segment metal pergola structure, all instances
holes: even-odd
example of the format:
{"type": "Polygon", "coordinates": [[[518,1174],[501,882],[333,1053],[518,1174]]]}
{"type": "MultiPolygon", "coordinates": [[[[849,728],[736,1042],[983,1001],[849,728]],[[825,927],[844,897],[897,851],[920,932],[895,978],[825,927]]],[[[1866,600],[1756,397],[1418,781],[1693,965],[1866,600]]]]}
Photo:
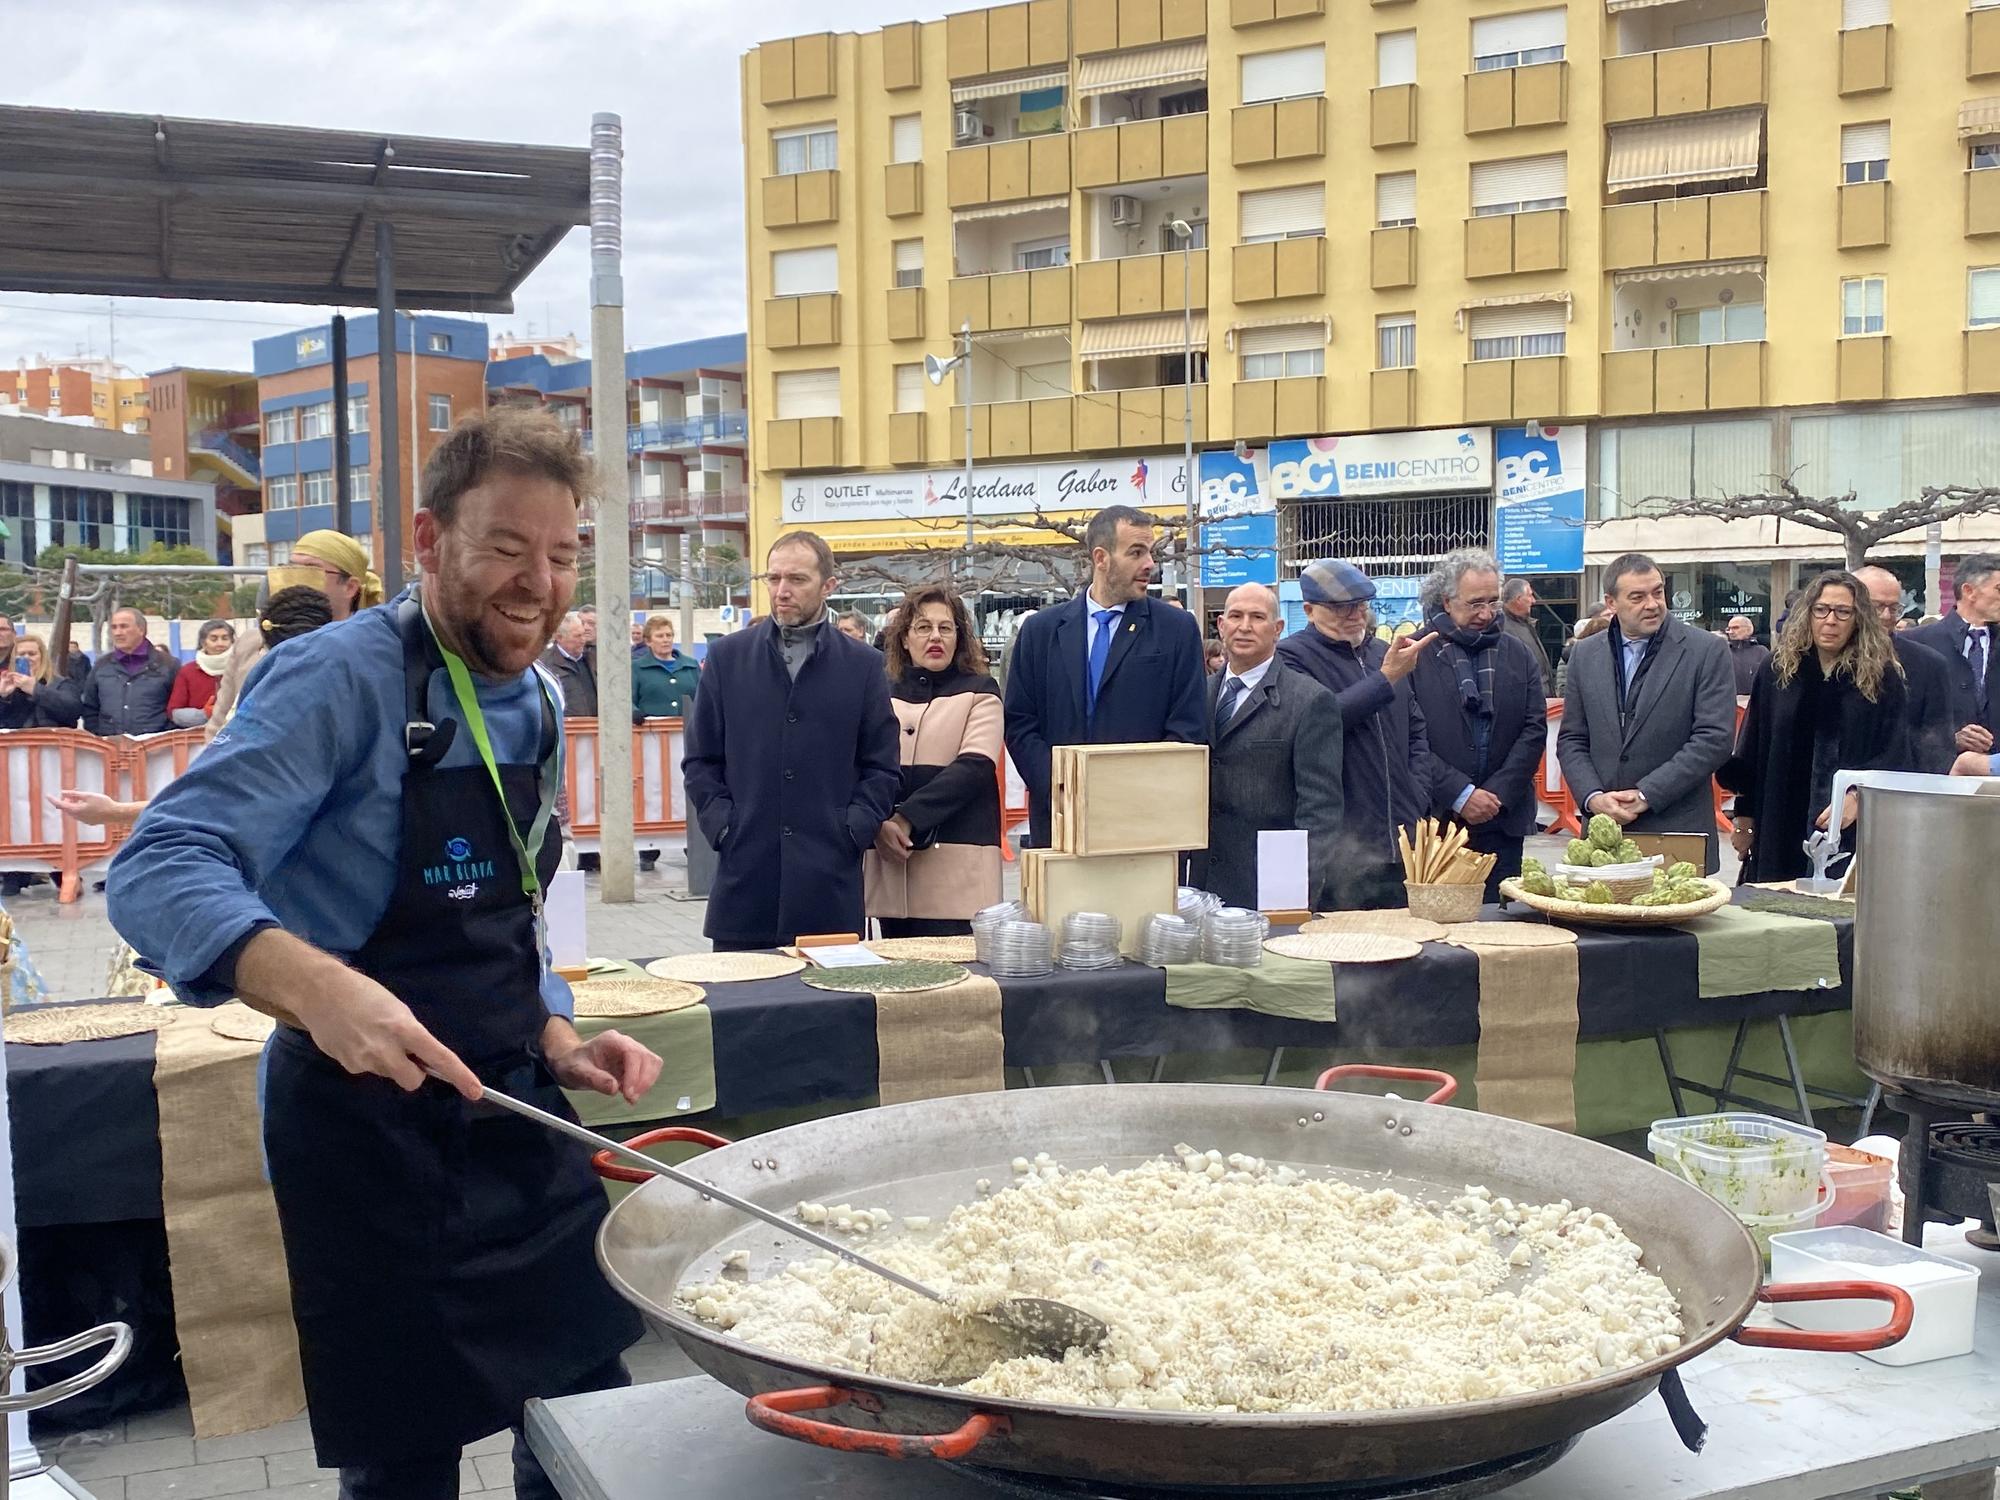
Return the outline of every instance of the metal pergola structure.
{"type": "MultiPolygon", "coordinates": [[[[383,454],[377,507],[385,543],[379,569],[391,591],[402,586],[406,497],[402,494],[395,349],[397,307],[509,313],[515,290],[572,228],[591,222],[590,153],[587,149],[491,143],[128,114],[0,106],[0,291],[376,307],[382,419],[374,436],[383,454]]],[[[335,316],[332,341],[336,525],[349,530],[345,318],[335,316]]]]}

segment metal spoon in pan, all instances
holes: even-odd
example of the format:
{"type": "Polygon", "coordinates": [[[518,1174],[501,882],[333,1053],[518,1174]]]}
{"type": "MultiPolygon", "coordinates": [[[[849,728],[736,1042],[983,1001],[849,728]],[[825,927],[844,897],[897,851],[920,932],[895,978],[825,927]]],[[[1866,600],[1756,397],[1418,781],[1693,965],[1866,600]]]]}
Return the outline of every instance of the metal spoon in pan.
{"type": "MultiPolygon", "coordinates": [[[[941,1305],[956,1306],[952,1299],[926,1285],[878,1263],[827,1236],[801,1226],[778,1213],[738,1197],[620,1143],[511,1096],[486,1087],[481,1094],[485,1100],[544,1125],[597,1150],[603,1150],[804,1241],[941,1305]]],[[[1072,1347],[1088,1352],[1100,1347],[1110,1331],[1103,1321],[1063,1302],[1033,1297],[1009,1297],[983,1309],[968,1309],[972,1314],[1022,1336],[1038,1351],[1057,1361],[1072,1347]]]]}

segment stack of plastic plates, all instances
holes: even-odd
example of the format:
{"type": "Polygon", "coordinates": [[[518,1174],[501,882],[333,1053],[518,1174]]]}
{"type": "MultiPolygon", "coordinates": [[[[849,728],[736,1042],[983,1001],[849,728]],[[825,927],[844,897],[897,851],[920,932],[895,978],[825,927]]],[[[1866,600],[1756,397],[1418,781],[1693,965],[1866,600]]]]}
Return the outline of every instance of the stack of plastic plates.
{"type": "Polygon", "coordinates": [[[1207,963],[1245,968],[1260,966],[1263,941],[1268,931],[1268,920],[1260,913],[1240,908],[1222,907],[1209,913],[1203,920],[1202,956],[1207,963]]]}
{"type": "Polygon", "coordinates": [[[1209,892],[1190,887],[1177,887],[1177,914],[1198,924],[1211,912],[1220,908],[1223,904],[1220,898],[1209,892]]]}
{"type": "Polygon", "coordinates": [[[1019,920],[1002,922],[991,928],[987,938],[987,962],[994,977],[1021,977],[1048,974],[1052,968],[1052,939],[1047,927],[1037,922],[1019,920]]]}
{"type": "Polygon", "coordinates": [[[1007,901],[981,909],[972,917],[976,961],[991,964],[990,938],[994,929],[1004,922],[1020,922],[1028,920],[1027,910],[1019,901],[1007,901]]]}
{"type": "Polygon", "coordinates": [[[1064,920],[1057,962],[1061,968],[1077,970],[1094,970],[1114,967],[1121,963],[1122,924],[1117,917],[1110,914],[1080,911],[1069,914],[1064,920]]]}
{"type": "Polygon", "coordinates": [[[1140,936],[1137,956],[1140,962],[1157,967],[1197,961],[1201,955],[1201,926],[1199,922],[1174,914],[1154,914],[1148,918],[1140,936]]]}

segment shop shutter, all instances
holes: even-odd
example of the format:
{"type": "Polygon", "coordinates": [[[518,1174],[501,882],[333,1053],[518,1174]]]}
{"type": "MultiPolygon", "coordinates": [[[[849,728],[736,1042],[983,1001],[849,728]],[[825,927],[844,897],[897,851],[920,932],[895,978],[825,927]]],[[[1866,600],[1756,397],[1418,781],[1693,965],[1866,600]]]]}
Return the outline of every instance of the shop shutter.
{"type": "Polygon", "coordinates": [[[841,413],[839,372],[837,368],[779,372],[775,381],[776,416],[779,420],[836,416],[841,413]]]}
{"type": "Polygon", "coordinates": [[[1885,121],[1842,126],[1841,138],[1842,160],[1844,164],[1888,159],[1890,154],[1890,123],[1885,121]]]}
{"type": "Polygon", "coordinates": [[[1891,21],[1891,0],[1843,0],[1842,29],[1851,30],[1890,25],[1891,21]]]}
{"type": "Polygon", "coordinates": [[[1376,178],[1376,212],[1378,225],[1390,225],[1414,221],[1417,216],[1417,194],[1416,173],[1412,171],[1381,175],[1376,178]]]}
{"type": "Polygon", "coordinates": [[[1475,340],[1562,333],[1566,331],[1568,307],[1561,302],[1543,302],[1471,309],[1469,317],[1469,332],[1475,340]]]}
{"type": "Polygon", "coordinates": [[[1236,334],[1237,353],[1243,356],[1278,354],[1325,347],[1327,341],[1325,324],[1321,322],[1242,328],[1236,334]]]}
{"type": "Polygon", "coordinates": [[[1325,90],[1325,46],[1319,44],[1307,47],[1247,55],[1241,59],[1241,103],[1248,104],[1269,100],[1323,94],[1325,90]]]}
{"type": "Polygon", "coordinates": [[[1378,86],[1414,84],[1417,80],[1416,32],[1412,30],[1377,35],[1378,67],[1378,86]]]}
{"type": "Polygon", "coordinates": [[[1566,46],[1566,9],[1549,9],[1474,19],[1472,32],[1474,58],[1566,46]]]}
{"type": "Polygon", "coordinates": [[[1475,163],[1471,167],[1471,200],[1473,208],[1512,203],[1566,198],[1566,158],[1560,154],[1475,163]]]}
{"type": "Polygon", "coordinates": [[[1317,182],[1243,193],[1240,200],[1239,238],[1243,241],[1323,232],[1325,227],[1325,183],[1317,182]]]}
{"type": "Polygon", "coordinates": [[[838,285],[837,252],[834,246],[820,246],[774,252],[772,256],[772,294],[781,297],[809,295],[836,291],[838,285]]]}
{"type": "Polygon", "coordinates": [[[906,115],[892,119],[892,162],[900,164],[922,161],[922,120],[920,115],[906,115]]]}

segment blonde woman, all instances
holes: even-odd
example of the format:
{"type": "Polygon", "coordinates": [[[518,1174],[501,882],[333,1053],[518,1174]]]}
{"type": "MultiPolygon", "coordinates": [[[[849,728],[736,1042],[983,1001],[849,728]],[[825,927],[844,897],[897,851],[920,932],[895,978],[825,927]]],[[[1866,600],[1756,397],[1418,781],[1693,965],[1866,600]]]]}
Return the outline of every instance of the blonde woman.
{"type": "MultiPolygon", "coordinates": [[[[1840,769],[1915,770],[1904,672],[1887,630],[1858,579],[1844,571],[1826,571],[1812,580],[1790,612],[1770,659],[1757,670],[1735,757],[1717,774],[1724,787],[1737,793],[1733,842],[1743,860],[1743,881],[1791,880],[1810,871],[1803,844],[1813,831],[1828,827],[1832,777],[1840,769]]],[[[1843,829],[1853,822],[1852,799],[1842,813],[1843,829]]]]}
{"type": "Polygon", "coordinates": [[[76,728],[81,712],[80,695],[74,682],[54,669],[43,641],[33,635],[18,635],[0,673],[5,679],[5,697],[0,699],[0,728],[76,728]],[[12,706],[13,718],[9,722],[5,711],[12,706]]]}

